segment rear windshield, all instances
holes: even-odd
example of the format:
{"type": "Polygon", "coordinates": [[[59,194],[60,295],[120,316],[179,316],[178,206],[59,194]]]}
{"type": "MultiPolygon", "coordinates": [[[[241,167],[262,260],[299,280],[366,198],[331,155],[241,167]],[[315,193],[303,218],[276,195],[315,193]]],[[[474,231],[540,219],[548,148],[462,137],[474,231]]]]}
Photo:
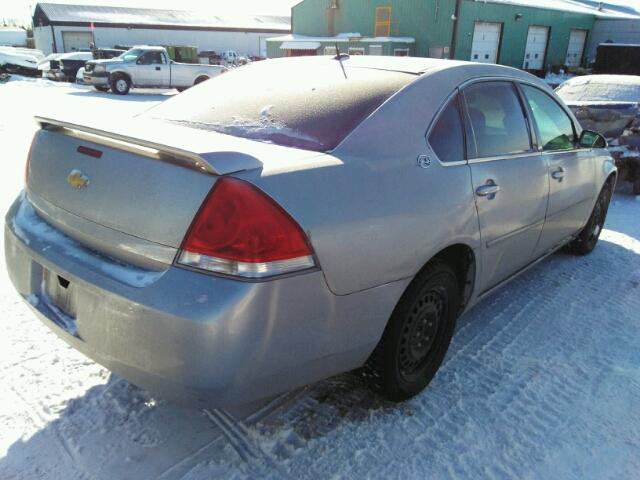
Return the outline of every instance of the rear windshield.
{"type": "Polygon", "coordinates": [[[627,102],[640,102],[640,84],[626,83],[619,83],[583,81],[575,82],[570,81],[557,88],[556,93],[566,102],[606,102],[610,101],[627,102]]]}
{"type": "Polygon", "coordinates": [[[360,123],[392,95],[417,77],[411,74],[369,69],[345,67],[346,80],[338,60],[318,61],[304,61],[269,60],[242,67],[221,75],[167,101],[146,113],[151,117],[183,125],[276,144],[317,151],[327,151],[334,148],[360,123]]]}

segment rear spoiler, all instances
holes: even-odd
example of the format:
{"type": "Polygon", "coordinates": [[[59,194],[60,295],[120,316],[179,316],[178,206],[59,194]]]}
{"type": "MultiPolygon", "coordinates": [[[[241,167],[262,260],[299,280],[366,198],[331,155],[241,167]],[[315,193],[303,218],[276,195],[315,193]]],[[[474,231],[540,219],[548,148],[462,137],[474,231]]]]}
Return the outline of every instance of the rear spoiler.
{"type": "Polygon", "coordinates": [[[199,154],[195,152],[153,141],[137,138],[122,134],[97,128],[44,117],[36,116],[35,120],[43,129],[55,131],[59,130],[71,136],[79,137],[120,150],[130,151],[171,163],[213,175],[220,175],[221,173],[199,154]]]}

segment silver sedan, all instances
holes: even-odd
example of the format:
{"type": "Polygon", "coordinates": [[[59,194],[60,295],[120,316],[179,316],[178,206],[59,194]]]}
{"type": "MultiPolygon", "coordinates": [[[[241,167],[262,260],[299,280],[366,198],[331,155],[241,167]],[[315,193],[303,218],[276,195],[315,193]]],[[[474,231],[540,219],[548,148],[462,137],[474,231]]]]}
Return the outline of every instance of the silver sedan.
{"type": "Polygon", "coordinates": [[[373,387],[394,401],[409,398],[427,385],[444,359],[458,316],[509,280],[560,248],[582,255],[594,249],[604,223],[617,173],[600,134],[582,130],[573,115],[549,88],[529,74],[506,67],[420,58],[338,57],[271,60],[244,67],[193,88],[131,121],[97,119],[89,124],[63,118],[42,118],[28,157],[26,188],[5,217],[6,260],[13,284],[47,326],[80,351],[133,382],[169,398],[222,406],[264,398],[338,373],[362,367],[373,387]]]}

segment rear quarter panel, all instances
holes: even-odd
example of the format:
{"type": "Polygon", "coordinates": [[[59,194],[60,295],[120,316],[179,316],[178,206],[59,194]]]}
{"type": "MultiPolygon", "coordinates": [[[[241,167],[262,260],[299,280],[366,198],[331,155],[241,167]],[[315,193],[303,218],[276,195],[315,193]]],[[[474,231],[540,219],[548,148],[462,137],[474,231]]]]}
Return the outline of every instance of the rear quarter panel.
{"type": "Polygon", "coordinates": [[[364,122],[331,154],[336,162],[326,167],[264,175],[257,171],[244,174],[272,196],[297,219],[309,235],[330,288],[336,294],[343,295],[414,276],[437,252],[450,245],[463,243],[478,251],[479,229],[468,165],[445,166],[439,163],[427,145],[425,134],[433,117],[456,87],[456,82],[465,80],[468,75],[459,70],[457,77],[443,72],[417,81],[405,88],[364,122]],[[418,156],[425,154],[433,160],[428,168],[420,168],[417,163],[418,156]]]}

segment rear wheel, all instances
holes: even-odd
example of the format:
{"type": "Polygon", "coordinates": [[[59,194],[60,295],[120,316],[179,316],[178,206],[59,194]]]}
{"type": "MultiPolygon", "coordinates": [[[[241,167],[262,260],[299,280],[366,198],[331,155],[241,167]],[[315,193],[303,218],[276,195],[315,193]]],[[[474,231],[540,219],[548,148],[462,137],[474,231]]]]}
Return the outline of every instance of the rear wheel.
{"type": "Polygon", "coordinates": [[[209,80],[209,77],[205,76],[201,76],[197,78],[196,79],[194,82],[194,86],[199,84],[207,80],[209,80]]]}
{"type": "Polygon", "coordinates": [[[458,282],[454,270],[444,262],[437,260],[430,263],[412,282],[394,310],[380,342],[366,364],[365,371],[370,380],[372,386],[390,400],[401,401],[416,395],[426,387],[436,373],[444,358],[453,335],[461,300],[458,282]]]}
{"type": "Polygon", "coordinates": [[[94,85],[94,88],[99,91],[102,92],[107,92],[109,91],[109,87],[107,86],[98,86],[94,85]]]}
{"type": "Polygon", "coordinates": [[[131,86],[131,82],[129,78],[121,74],[116,74],[111,76],[110,83],[110,87],[113,92],[120,95],[125,95],[129,93],[131,86]]]}
{"type": "Polygon", "coordinates": [[[574,240],[567,245],[566,250],[570,253],[577,255],[587,255],[594,249],[597,243],[605,222],[612,193],[612,182],[608,181],[601,191],[587,224],[574,240]]]}
{"type": "Polygon", "coordinates": [[[636,195],[640,195],[640,167],[637,168],[638,172],[636,173],[636,177],[633,184],[633,194],[636,195]]]}

